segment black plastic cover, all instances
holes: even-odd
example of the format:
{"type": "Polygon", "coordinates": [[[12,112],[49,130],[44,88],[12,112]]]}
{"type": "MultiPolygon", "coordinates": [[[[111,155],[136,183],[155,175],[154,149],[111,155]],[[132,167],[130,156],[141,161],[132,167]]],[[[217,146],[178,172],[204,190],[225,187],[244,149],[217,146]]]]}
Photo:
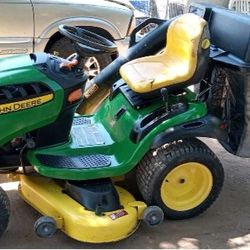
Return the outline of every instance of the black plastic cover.
{"type": "MultiPolygon", "coordinates": [[[[220,114],[215,114],[226,124],[227,128],[228,140],[224,140],[223,145],[226,149],[230,148],[231,152],[242,157],[250,157],[250,73],[250,17],[246,15],[223,8],[209,5],[198,5],[196,4],[191,7],[189,11],[202,16],[208,21],[209,25],[212,45],[210,52],[210,56],[212,59],[212,65],[224,71],[226,75],[226,80],[220,84],[220,90],[217,88],[217,92],[223,93],[219,102],[223,112],[220,114]]],[[[220,98],[215,96],[216,99],[220,98]]]]}
{"type": "Polygon", "coordinates": [[[77,100],[71,104],[67,101],[69,94],[73,91],[77,89],[84,89],[85,84],[87,80],[87,75],[84,74],[83,70],[76,67],[69,70],[64,70],[60,69],[60,65],[64,60],[64,59],[45,53],[35,53],[30,55],[31,59],[33,60],[34,66],[49,78],[55,81],[63,88],[64,92],[64,100],[62,108],[58,117],[57,117],[56,121],[48,125],[37,130],[35,135],[36,139],[36,147],[43,147],[67,142],[69,139],[70,130],[72,125],[74,114],[76,110],[82,99],[77,100]]]}
{"type": "Polygon", "coordinates": [[[209,4],[191,4],[189,11],[202,17],[208,22],[209,26],[210,33],[212,46],[211,47],[210,56],[214,61],[236,68],[241,69],[250,70],[250,16],[224,8],[209,4]]]}
{"type": "Polygon", "coordinates": [[[45,165],[55,168],[76,169],[82,169],[80,170],[89,169],[94,169],[108,167],[111,165],[111,161],[109,156],[104,155],[100,154],[85,155],[75,156],[65,156],[55,155],[37,154],[37,157],[40,162],[45,165]]]}
{"type": "Polygon", "coordinates": [[[226,73],[228,84],[226,88],[226,100],[223,109],[223,118],[228,125],[229,144],[232,149],[236,155],[243,157],[250,158],[250,72],[244,72],[236,71],[229,69],[224,69],[226,73]]]}
{"type": "Polygon", "coordinates": [[[55,81],[62,87],[65,89],[71,88],[75,86],[85,86],[88,77],[84,72],[83,70],[76,67],[71,70],[67,71],[60,69],[60,65],[65,59],[50,54],[44,53],[33,53],[35,54],[30,54],[30,56],[34,63],[34,66],[49,78],[55,81]]]}
{"type": "Polygon", "coordinates": [[[249,16],[232,11],[221,8],[213,8],[211,18],[209,21],[210,32],[212,44],[213,44],[225,51],[229,52],[240,59],[246,62],[250,63],[250,18],[249,16]]]}
{"type": "Polygon", "coordinates": [[[94,212],[98,215],[102,215],[104,212],[108,212],[120,209],[122,208],[119,200],[119,196],[115,188],[110,179],[106,178],[107,179],[102,179],[83,181],[66,181],[64,192],[82,205],[87,209],[94,212]]]}
{"type": "Polygon", "coordinates": [[[222,126],[223,122],[215,116],[210,115],[206,115],[206,116],[190,122],[175,126],[159,134],[155,137],[151,146],[152,150],[158,148],[167,143],[188,138],[199,137],[203,137],[216,138],[225,148],[227,150],[232,153],[231,148],[227,145],[228,138],[226,129],[222,126]]]}

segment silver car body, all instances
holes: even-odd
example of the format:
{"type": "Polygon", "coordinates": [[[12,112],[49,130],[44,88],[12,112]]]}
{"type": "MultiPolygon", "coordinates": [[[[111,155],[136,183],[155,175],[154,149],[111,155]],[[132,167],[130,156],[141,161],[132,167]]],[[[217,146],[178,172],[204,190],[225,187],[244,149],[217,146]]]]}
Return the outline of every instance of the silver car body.
{"type": "Polygon", "coordinates": [[[133,7],[125,0],[116,1],[98,0],[0,0],[0,55],[6,55],[24,53],[28,53],[36,51],[44,51],[49,41],[58,31],[59,24],[65,24],[82,27],[87,26],[97,27],[106,31],[111,35],[118,46],[119,52],[122,52],[127,44],[127,38],[129,31],[133,28],[135,24],[133,7]]]}

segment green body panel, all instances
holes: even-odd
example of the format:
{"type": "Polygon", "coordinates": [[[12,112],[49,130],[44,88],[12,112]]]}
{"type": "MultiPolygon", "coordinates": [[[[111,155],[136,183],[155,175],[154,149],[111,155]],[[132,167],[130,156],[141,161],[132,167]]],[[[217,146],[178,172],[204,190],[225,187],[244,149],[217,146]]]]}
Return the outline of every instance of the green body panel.
{"type": "Polygon", "coordinates": [[[0,114],[0,130],[5,132],[0,134],[0,147],[12,139],[16,137],[20,136],[26,133],[42,127],[55,121],[59,114],[64,100],[64,96],[63,89],[56,82],[51,80],[35,68],[29,55],[24,55],[20,56],[7,57],[0,60],[0,87],[5,86],[13,86],[16,84],[25,84],[37,82],[41,82],[45,84],[50,87],[54,94],[53,100],[40,106],[36,106],[28,109],[18,111],[5,114],[0,114]]]}
{"type": "Polygon", "coordinates": [[[166,120],[153,129],[138,143],[133,143],[130,139],[130,133],[136,121],[160,107],[164,105],[162,102],[156,103],[140,110],[136,110],[132,107],[124,96],[120,93],[111,101],[107,98],[97,113],[91,116],[88,116],[100,130],[105,142],[105,145],[94,145],[82,147],[76,146],[73,138],[66,144],[56,146],[47,148],[32,150],[28,151],[28,159],[39,173],[46,176],[57,178],[79,180],[109,177],[122,175],[128,172],[137,165],[142,158],[150,149],[153,140],[156,135],[165,130],[174,126],[203,117],[207,112],[205,105],[201,102],[192,102],[194,97],[192,92],[188,91],[188,93],[185,97],[185,100],[188,104],[188,110],[170,119],[166,120]],[[109,167],[85,169],[77,169],[55,168],[46,166],[41,164],[36,157],[36,154],[42,154],[66,156],[75,156],[97,154],[102,154],[110,156],[111,164],[109,167]],[[115,115],[122,106],[127,110],[117,121],[114,119],[115,115]]]}

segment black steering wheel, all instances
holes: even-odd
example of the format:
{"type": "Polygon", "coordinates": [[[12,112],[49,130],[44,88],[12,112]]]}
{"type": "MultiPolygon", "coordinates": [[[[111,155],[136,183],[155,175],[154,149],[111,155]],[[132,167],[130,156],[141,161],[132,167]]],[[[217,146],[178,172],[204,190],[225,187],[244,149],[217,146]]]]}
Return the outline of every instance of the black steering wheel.
{"type": "Polygon", "coordinates": [[[63,35],[67,37],[78,46],[77,50],[80,50],[77,52],[82,52],[86,55],[91,55],[105,53],[113,53],[117,51],[117,46],[111,41],[105,38],[104,37],[82,28],[71,26],[64,25],[60,25],[59,28],[59,32],[63,35]]]}

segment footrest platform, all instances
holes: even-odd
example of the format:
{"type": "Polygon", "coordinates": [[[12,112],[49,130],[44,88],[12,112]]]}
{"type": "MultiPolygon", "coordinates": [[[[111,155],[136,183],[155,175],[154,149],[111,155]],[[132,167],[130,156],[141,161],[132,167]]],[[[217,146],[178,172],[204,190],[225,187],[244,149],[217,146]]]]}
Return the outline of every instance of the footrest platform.
{"type": "Polygon", "coordinates": [[[103,168],[111,165],[111,161],[109,156],[103,155],[102,154],[90,155],[72,157],[64,156],[59,156],[40,154],[36,155],[39,161],[44,165],[45,165],[56,168],[78,169],[80,169],[103,168]]]}

